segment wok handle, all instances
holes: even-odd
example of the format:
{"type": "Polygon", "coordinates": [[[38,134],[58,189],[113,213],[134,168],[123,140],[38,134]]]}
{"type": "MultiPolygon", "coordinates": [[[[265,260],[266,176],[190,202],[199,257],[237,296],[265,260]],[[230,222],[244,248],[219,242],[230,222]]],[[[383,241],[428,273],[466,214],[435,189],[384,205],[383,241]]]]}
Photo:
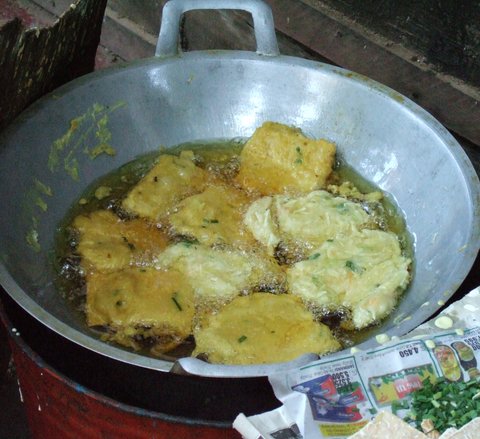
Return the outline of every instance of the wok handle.
{"type": "Polygon", "coordinates": [[[244,10],[248,12],[252,15],[258,54],[270,56],[278,56],[279,52],[271,8],[262,0],[170,0],[165,4],[162,14],[162,18],[159,36],[156,48],[155,56],[162,57],[171,57],[179,54],[178,44],[181,18],[184,13],[190,10],[221,9],[231,9],[244,10]]]}
{"type": "Polygon", "coordinates": [[[192,375],[205,377],[222,378],[243,378],[263,376],[267,376],[276,373],[284,372],[298,368],[310,363],[319,359],[319,355],[313,354],[305,354],[291,361],[281,363],[262,365],[224,365],[210,364],[196,358],[190,357],[181,358],[175,362],[170,372],[182,375],[192,375]]]}

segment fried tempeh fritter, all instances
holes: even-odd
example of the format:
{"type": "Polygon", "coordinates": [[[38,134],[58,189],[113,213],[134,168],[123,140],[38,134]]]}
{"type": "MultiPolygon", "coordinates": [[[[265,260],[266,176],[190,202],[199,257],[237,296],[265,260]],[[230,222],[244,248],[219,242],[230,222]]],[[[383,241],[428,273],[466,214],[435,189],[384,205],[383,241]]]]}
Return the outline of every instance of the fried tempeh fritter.
{"type": "Polygon", "coordinates": [[[194,164],[194,155],[192,151],[183,151],[179,157],[165,154],[160,156],[158,162],[131,190],[123,201],[122,207],[127,211],[156,222],[169,212],[183,198],[202,191],[209,177],[208,173],[194,164]]]}
{"type": "Polygon", "coordinates": [[[409,269],[411,261],[402,255],[398,238],[392,233],[368,229],[337,237],[332,240],[325,241],[321,246],[313,250],[309,258],[295,264],[286,270],[290,291],[314,307],[333,311],[344,308],[351,311],[354,328],[360,329],[380,320],[392,311],[400,294],[406,287],[410,279],[409,269]]]}
{"type": "Polygon", "coordinates": [[[153,257],[164,249],[167,245],[167,237],[153,225],[147,223],[139,218],[128,221],[122,221],[113,212],[106,210],[99,210],[86,215],[78,215],[73,222],[73,226],[79,233],[77,251],[82,258],[81,263],[84,270],[89,271],[96,270],[104,272],[122,269],[132,265],[143,265],[151,263],[153,257]]]}
{"type": "Polygon", "coordinates": [[[236,180],[243,188],[265,195],[293,192],[294,193],[305,193],[323,187],[332,170],[336,150],[335,145],[325,140],[313,140],[304,136],[299,129],[272,122],[265,122],[261,127],[257,129],[245,145],[240,156],[241,162],[239,173],[236,180]]]}
{"type": "Polygon", "coordinates": [[[172,270],[165,271],[152,268],[140,268],[134,267],[110,273],[93,273],[87,276],[87,303],[86,308],[88,325],[108,327],[105,338],[123,345],[137,349],[147,346],[156,354],[169,351],[184,341],[192,332],[192,324],[194,313],[194,304],[193,291],[190,285],[179,272],[172,270]]]}
{"type": "Polygon", "coordinates": [[[273,258],[248,252],[244,252],[228,249],[213,249],[202,245],[185,242],[168,247],[158,258],[155,265],[159,268],[174,269],[182,273],[191,284],[195,292],[196,303],[201,307],[208,307],[217,308],[230,301],[239,294],[257,289],[264,289],[275,292],[282,292],[285,287],[285,273],[278,265],[273,258]]]}
{"type": "Polygon", "coordinates": [[[247,211],[244,220],[246,225],[258,241],[267,247],[269,254],[273,254],[275,247],[281,242],[289,243],[293,242],[303,247],[310,248],[321,245],[325,240],[333,238],[339,234],[344,234],[352,232],[371,222],[371,219],[359,204],[342,197],[336,197],[326,191],[320,190],[305,195],[297,196],[279,195],[262,198],[253,202],[247,211]]]}
{"type": "Polygon", "coordinates": [[[191,237],[206,245],[221,244],[226,244],[241,248],[247,248],[255,242],[253,237],[243,223],[243,214],[251,199],[243,192],[232,187],[215,185],[209,187],[202,193],[188,197],[179,203],[173,214],[168,217],[175,233],[191,237]]]}
{"type": "Polygon", "coordinates": [[[340,345],[335,339],[327,326],[314,321],[313,315],[309,312],[298,298],[288,294],[275,295],[267,293],[256,293],[248,296],[241,296],[236,298],[217,313],[206,318],[201,326],[195,329],[194,333],[196,345],[193,355],[207,354],[209,362],[225,364],[261,364],[288,361],[306,353],[312,353],[323,354],[340,350],[340,345]]]}

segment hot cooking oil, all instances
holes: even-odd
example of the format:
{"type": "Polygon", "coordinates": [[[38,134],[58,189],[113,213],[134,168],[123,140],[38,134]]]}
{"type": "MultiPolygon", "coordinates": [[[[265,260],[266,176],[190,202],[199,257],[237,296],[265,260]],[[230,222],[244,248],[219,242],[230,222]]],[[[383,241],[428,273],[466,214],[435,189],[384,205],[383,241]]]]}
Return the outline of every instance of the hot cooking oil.
{"type": "MultiPolygon", "coordinates": [[[[75,217],[102,209],[110,209],[121,218],[128,220],[130,215],[122,209],[121,202],[130,191],[154,165],[161,154],[171,154],[178,155],[182,151],[194,151],[196,165],[228,184],[232,184],[238,172],[243,142],[239,140],[203,143],[187,143],[168,149],[145,154],[98,179],[88,186],[82,195],[72,206],[59,227],[56,242],[56,261],[58,289],[69,303],[80,320],[85,322],[85,279],[79,263],[80,258],[76,251],[78,237],[71,225],[75,217]]],[[[413,246],[404,220],[399,209],[386,194],[378,203],[363,203],[366,210],[374,208],[376,212],[373,216],[381,229],[395,233],[398,237],[404,255],[413,260],[413,246]]],[[[322,311],[317,309],[315,313],[317,319],[329,326],[345,348],[369,338],[372,328],[354,331],[346,330],[340,323],[349,312],[341,309],[335,313],[322,311]]],[[[363,178],[353,169],[345,164],[338,162],[330,179],[336,186],[349,181],[364,194],[380,190],[363,178]]],[[[303,259],[303,248],[283,248],[279,247],[275,255],[281,265],[288,265],[303,259]],[[284,255],[288,255],[287,259],[282,259],[284,255]]],[[[183,344],[167,354],[160,355],[162,359],[170,360],[191,354],[194,348],[193,338],[189,338],[183,344]]],[[[277,285],[265,285],[265,291],[284,292],[284,288],[277,285]]],[[[169,236],[173,244],[178,238],[174,236],[169,236]]]]}

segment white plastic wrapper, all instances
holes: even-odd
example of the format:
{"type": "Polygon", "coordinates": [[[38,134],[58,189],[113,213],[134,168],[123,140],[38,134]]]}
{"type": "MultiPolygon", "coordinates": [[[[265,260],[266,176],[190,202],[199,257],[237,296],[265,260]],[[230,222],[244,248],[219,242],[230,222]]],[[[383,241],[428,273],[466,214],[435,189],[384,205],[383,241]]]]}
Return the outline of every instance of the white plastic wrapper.
{"type": "Polygon", "coordinates": [[[350,353],[339,353],[290,371],[269,376],[276,396],[284,404],[279,409],[251,417],[239,416],[233,425],[245,439],[319,439],[323,438],[344,439],[359,431],[380,411],[391,411],[401,417],[408,413],[410,394],[422,386],[422,381],[430,377],[443,377],[452,381],[467,381],[480,375],[480,286],[443,311],[439,316],[422,325],[400,339],[390,340],[386,337],[378,337],[379,347],[364,352],[353,349],[350,353]]]}

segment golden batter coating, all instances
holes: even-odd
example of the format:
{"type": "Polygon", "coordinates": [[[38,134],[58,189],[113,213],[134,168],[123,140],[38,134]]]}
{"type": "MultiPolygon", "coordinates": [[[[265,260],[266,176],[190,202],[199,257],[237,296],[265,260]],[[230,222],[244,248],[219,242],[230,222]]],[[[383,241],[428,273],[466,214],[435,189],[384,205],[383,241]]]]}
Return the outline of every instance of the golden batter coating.
{"type": "Polygon", "coordinates": [[[323,354],[340,350],[340,345],[335,339],[327,326],[314,321],[313,317],[298,298],[288,294],[275,295],[267,293],[256,293],[251,295],[238,297],[223,308],[217,314],[212,314],[205,319],[202,326],[195,328],[194,333],[196,345],[193,355],[207,354],[209,362],[225,364],[260,364],[290,361],[303,354],[308,353],[323,354]]]}
{"type": "Polygon", "coordinates": [[[165,215],[180,201],[184,198],[191,195],[202,191],[208,178],[207,172],[195,165],[193,160],[194,156],[192,151],[183,151],[179,157],[165,154],[161,155],[157,163],[128,194],[123,201],[122,206],[125,210],[146,218],[154,222],[158,221],[165,215]]]}
{"type": "Polygon", "coordinates": [[[154,256],[161,252],[167,245],[167,237],[153,225],[147,223],[139,218],[128,221],[122,221],[113,212],[106,210],[99,210],[86,215],[78,215],[73,222],[73,227],[79,231],[79,241],[77,249],[82,258],[81,263],[84,270],[89,271],[96,270],[106,272],[125,268],[131,265],[146,265],[150,264],[154,256]]]}
{"type": "Polygon", "coordinates": [[[146,345],[151,347],[153,353],[167,352],[184,341],[192,333],[192,324],[194,313],[193,291],[189,284],[180,273],[173,270],[165,271],[149,268],[140,268],[134,267],[110,273],[93,273],[87,276],[87,322],[89,326],[109,326],[105,338],[123,345],[138,349],[146,345]]]}
{"type": "Polygon", "coordinates": [[[286,270],[290,291],[315,307],[333,311],[344,308],[351,311],[354,328],[360,329],[379,321],[391,312],[396,304],[398,298],[407,285],[410,279],[409,269],[411,261],[402,255],[397,237],[392,233],[366,229],[359,232],[337,237],[332,240],[325,241],[321,246],[313,250],[309,258],[294,265],[286,270]]]}
{"type": "Polygon", "coordinates": [[[168,269],[172,268],[182,273],[191,284],[195,292],[196,304],[201,308],[217,308],[227,303],[241,293],[264,288],[274,292],[282,292],[285,287],[285,273],[272,257],[228,249],[213,249],[202,245],[185,242],[174,245],[166,249],[155,262],[158,268],[168,269]]]}
{"type": "Polygon", "coordinates": [[[339,234],[345,234],[353,232],[372,222],[371,218],[363,209],[360,204],[352,202],[342,197],[337,197],[324,190],[318,190],[305,195],[298,196],[278,195],[260,198],[251,204],[245,215],[244,221],[248,228],[259,242],[266,246],[269,253],[273,254],[275,247],[281,242],[287,243],[294,242],[302,247],[309,248],[321,245],[325,240],[333,238],[339,234]]]}
{"type": "Polygon", "coordinates": [[[313,140],[304,136],[299,129],[272,122],[265,122],[246,143],[241,154],[241,163],[239,173],[236,180],[244,188],[267,195],[292,192],[297,193],[305,193],[323,187],[332,170],[336,149],[334,144],[324,140],[313,140]]]}
{"type": "Polygon", "coordinates": [[[217,244],[226,244],[246,249],[254,243],[253,237],[243,224],[243,214],[251,200],[245,193],[232,187],[222,186],[210,186],[202,193],[185,198],[175,209],[175,213],[169,216],[169,221],[176,233],[194,238],[202,244],[210,245],[217,244]]]}

